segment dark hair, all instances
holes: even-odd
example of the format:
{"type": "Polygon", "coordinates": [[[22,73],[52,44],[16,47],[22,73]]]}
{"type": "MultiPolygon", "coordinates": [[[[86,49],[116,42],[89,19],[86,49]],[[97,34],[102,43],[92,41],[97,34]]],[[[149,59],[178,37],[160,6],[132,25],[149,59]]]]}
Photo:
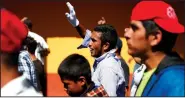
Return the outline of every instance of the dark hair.
{"type": "Polygon", "coordinates": [[[152,34],[156,34],[157,32],[155,31],[160,30],[162,33],[162,38],[161,42],[157,45],[153,47],[153,51],[159,51],[168,52],[172,51],[172,49],[174,46],[177,38],[177,34],[175,34],[171,32],[169,32],[163,29],[154,22],[155,21],[149,20],[144,20],[146,21],[142,21],[142,23],[146,31],[146,37],[147,37],[152,34]]]}
{"type": "Polygon", "coordinates": [[[118,37],[116,29],[112,26],[108,24],[103,24],[96,26],[94,29],[94,31],[102,33],[101,34],[101,39],[100,37],[101,41],[102,46],[103,45],[104,45],[107,41],[110,45],[108,49],[108,51],[115,48],[116,46],[117,41],[118,37]]]}
{"type": "Polygon", "coordinates": [[[13,67],[14,65],[14,67],[18,66],[18,60],[19,52],[13,53],[11,53],[1,52],[1,64],[4,64],[8,66],[9,67],[13,67]]]}
{"type": "Polygon", "coordinates": [[[32,30],[32,27],[33,25],[31,20],[27,18],[27,19],[24,20],[23,23],[26,24],[29,29],[32,30]]]}
{"type": "Polygon", "coordinates": [[[80,76],[84,76],[86,79],[87,83],[91,83],[92,82],[91,79],[91,74],[90,65],[88,61],[84,56],[77,54],[74,54],[70,55],[62,61],[58,69],[58,73],[61,79],[66,79],[73,80],[75,82],[79,80],[80,76]]]}
{"type": "Polygon", "coordinates": [[[26,46],[28,48],[28,52],[31,52],[29,53],[34,54],[37,47],[37,42],[31,37],[26,37],[26,38],[23,42],[23,46],[26,46]]]}
{"type": "Polygon", "coordinates": [[[121,52],[122,46],[122,42],[120,38],[118,38],[116,45],[117,49],[117,53],[120,54],[121,52]]]}

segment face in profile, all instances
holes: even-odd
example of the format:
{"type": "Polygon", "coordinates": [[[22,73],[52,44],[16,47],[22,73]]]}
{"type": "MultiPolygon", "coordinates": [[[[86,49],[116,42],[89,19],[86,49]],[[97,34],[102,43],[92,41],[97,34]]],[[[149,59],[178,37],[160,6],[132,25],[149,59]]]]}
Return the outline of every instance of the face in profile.
{"type": "Polygon", "coordinates": [[[82,94],[83,94],[84,90],[85,92],[86,87],[83,86],[85,86],[83,82],[84,81],[76,81],[76,82],[72,80],[64,79],[61,81],[63,82],[65,91],[67,92],[69,96],[78,97],[82,94]]]}
{"type": "Polygon", "coordinates": [[[150,44],[147,38],[146,37],[146,31],[141,21],[136,21],[132,20],[129,28],[127,28],[127,30],[125,32],[124,37],[126,38],[128,49],[128,53],[134,57],[139,57],[145,54],[149,50],[150,46],[150,44]]]}

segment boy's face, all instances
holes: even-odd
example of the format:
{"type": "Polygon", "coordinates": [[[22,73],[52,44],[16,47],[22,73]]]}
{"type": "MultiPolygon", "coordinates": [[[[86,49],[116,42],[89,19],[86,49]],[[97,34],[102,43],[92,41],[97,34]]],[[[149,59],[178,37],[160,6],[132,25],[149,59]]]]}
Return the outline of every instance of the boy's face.
{"type": "Polygon", "coordinates": [[[76,97],[81,95],[81,93],[82,95],[85,89],[83,86],[84,85],[83,81],[79,81],[75,82],[73,80],[63,79],[62,82],[63,82],[65,91],[67,92],[69,96],[76,96],[76,97]]]}

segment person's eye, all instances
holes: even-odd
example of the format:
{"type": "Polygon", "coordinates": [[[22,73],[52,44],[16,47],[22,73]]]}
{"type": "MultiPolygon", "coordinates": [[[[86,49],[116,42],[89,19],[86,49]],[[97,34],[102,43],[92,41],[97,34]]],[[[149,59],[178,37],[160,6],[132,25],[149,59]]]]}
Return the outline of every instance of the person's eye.
{"type": "Polygon", "coordinates": [[[133,31],[136,31],[138,28],[136,25],[132,24],[131,23],[131,27],[133,31]]]}
{"type": "Polygon", "coordinates": [[[64,88],[66,88],[67,89],[69,84],[65,83],[62,84],[64,84],[64,88]]]}
{"type": "Polygon", "coordinates": [[[92,42],[95,42],[96,40],[92,38],[91,37],[92,42]]]}

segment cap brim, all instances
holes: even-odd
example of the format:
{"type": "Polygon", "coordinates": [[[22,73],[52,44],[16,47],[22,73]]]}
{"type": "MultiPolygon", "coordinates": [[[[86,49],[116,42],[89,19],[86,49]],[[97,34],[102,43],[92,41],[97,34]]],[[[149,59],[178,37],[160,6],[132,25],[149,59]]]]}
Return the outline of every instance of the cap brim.
{"type": "Polygon", "coordinates": [[[82,45],[81,45],[77,47],[77,49],[88,48],[86,46],[82,45]]]}
{"type": "Polygon", "coordinates": [[[184,26],[182,25],[177,21],[173,21],[169,19],[158,19],[154,20],[160,27],[167,31],[171,33],[178,34],[184,33],[185,31],[184,30],[184,26]]]}

